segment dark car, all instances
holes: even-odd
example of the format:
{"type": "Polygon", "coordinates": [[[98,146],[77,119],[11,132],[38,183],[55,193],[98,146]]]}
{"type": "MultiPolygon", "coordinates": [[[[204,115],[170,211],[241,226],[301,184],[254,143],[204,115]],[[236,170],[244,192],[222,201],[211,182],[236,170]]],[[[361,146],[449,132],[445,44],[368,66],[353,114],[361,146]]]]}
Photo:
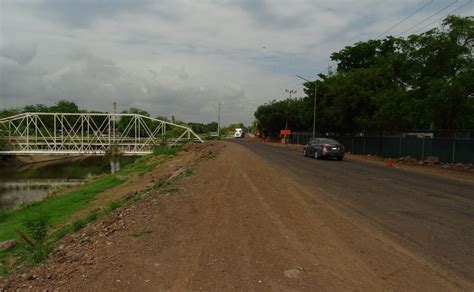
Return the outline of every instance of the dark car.
{"type": "Polygon", "coordinates": [[[308,156],[316,158],[316,159],[323,158],[335,157],[339,160],[342,160],[345,154],[345,148],[342,144],[337,141],[333,139],[323,138],[312,138],[308,144],[304,146],[303,152],[304,156],[308,156]]]}

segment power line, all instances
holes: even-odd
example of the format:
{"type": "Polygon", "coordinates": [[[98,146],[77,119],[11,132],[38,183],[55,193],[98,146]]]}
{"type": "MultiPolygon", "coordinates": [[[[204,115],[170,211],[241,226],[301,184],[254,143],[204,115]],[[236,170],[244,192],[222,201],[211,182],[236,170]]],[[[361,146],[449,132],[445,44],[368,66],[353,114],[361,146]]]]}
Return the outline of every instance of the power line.
{"type": "Polygon", "coordinates": [[[429,2],[424,5],[420,8],[416,10],[410,14],[406,17],[404,18],[396,24],[391,27],[384,32],[375,37],[377,39],[381,36],[386,34],[386,33],[390,31],[414,15],[428,6],[433,3],[434,0],[430,0],[429,2]]]}
{"type": "Polygon", "coordinates": [[[459,0],[455,0],[455,1],[451,3],[435,13],[428,17],[416,23],[415,25],[411,26],[407,29],[400,33],[399,36],[401,36],[412,29],[416,27],[420,24],[426,21],[439,14],[448,9],[452,6],[456,4],[458,1],[459,0]]]}
{"type": "Polygon", "coordinates": [[[414,32],[414,34],[418,33],[418,32],[422,31],[426,28],[443,19],[447,16],[452,14],[463,8],[468,5],[472,3],[474,1],[472,0],[468,0],[466,3],[459,7],[454,10],[450,11],[449,13],[445,15],[440,18],[439,18],[423,27],[414,32]]]}

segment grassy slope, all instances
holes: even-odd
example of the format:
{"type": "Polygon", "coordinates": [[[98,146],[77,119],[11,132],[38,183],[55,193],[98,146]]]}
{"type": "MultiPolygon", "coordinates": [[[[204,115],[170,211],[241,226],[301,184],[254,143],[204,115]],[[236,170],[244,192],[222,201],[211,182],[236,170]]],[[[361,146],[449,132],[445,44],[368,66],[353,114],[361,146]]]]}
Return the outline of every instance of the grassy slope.
{"type": "Polygon", "coordinates": [[[94,199],[96,195],[108,189],[120,185],[126,181],[116,176],[106,176],[93,181],[80,187],[76,190],[61,196],[53,197],[48,198],[40,202],[34,203],[22,208],[9,212],[4,222],[0,224],[0,241],[18,237],[13,228],[21,228],[22,220],[30,213],[40,210],[47,213],[50,217],[52,226],[54,226],[64,222],[74,213],[87,207],[89,203],[94,199]]]}
{"type": "MultiPolygon", "coordinates": [[[[90,203],[101,193],[109,189],[127,182],[126,176],[130,174],[142,174],[150,171],[154,166],[150,165],[150,159],[156,156],[173,156],[178,150],[165,147],[156,147],[152,154],[144,156],[129,164],[116,174],[99,178],[81,186],[74,191],[58,196],[48,198],[42,201],[31,204],[19,209],[8,212],[2,215],[0,225],[0,241],[14,238],[19,240],[19,235],[13,230],[16,228],[24,231],[23,222],[27,216],[40,210],[48,214],[52,228],[61,227],[53,234],[51,234],[53,241],[58,240],[68,233],[80,228],[87,223],[96,219],[98,214],[91,214],[82,220],[66,225],[67,220],[75,213],[88,207],[90,203]]],[[[6,251],[0,252],[0,274],[8,273],[8,269],[3,262],[9,254],[15,254],[18,250],[18,245],[12,249],[6,251]]],[[[109,206],[106,207],[113,210],[120,205],[116,202],[110,202],[109,206]],[[112,203],[117,203],[115,208],[112,203]]]]}

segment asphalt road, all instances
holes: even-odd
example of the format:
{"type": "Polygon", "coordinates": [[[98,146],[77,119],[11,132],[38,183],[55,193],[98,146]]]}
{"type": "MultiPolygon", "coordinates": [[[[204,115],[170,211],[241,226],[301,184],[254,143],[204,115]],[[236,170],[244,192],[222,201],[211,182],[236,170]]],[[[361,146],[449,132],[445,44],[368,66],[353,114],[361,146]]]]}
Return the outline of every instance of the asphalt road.
{"type": "Polygon", "coordinates": [[[235,139],[231,141],[245,147],[275,166],[281,169],[281,174],[289,173],[297,175],[300,183],[313,188],[319,193],[323,194],[336,205],[346,208],[364,218],[383,232],[413,252],[459,276],[474,280],[474,184],[465,183],[455,180],[404,170],[392,168],[346,159],[342,162],[333,160],[318,160],[304,157],[300,152],[275,146],[235,139]]]}

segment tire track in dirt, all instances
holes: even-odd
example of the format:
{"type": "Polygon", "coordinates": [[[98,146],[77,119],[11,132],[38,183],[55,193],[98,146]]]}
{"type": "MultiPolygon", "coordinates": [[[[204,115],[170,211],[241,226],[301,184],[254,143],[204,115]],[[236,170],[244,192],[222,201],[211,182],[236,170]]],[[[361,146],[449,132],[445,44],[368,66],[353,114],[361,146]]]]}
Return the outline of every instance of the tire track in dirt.
{"type": "MultiPolygon", "coordinates": [[[[221,238],[224,230],[222,226],[228,225],[230,212],[221,206],[225,203],[221,194],[225,193],[229,186],[235,180],[234,163],[228,166],[228,170],[220,180],[222,184],[217,186],[216,194],[220,195],[214,196],[210,206],[203,207],[203,219],[198,229],[200,231],[196,240],[190,239],[198,244],[194,246],[192,253],[186,254],[189,258],[178,267],[178,273],[171,289],[178,291],[188,290],[191,287],[199,287],[199,281],[195,273],[200,270],[199,267],[205,267],[210,265],[214,260],[212,250],[210,247],[215,246],[216,242],[221,238]]],[[[217,277],[215,284],[218,287],[222,285],[217,277]]],[[[187,242],[183,242],[181,248],[186,249],[187,242]]],[[[203,196],[212,195],[208,193],[202,193],[203,196]]]]}

